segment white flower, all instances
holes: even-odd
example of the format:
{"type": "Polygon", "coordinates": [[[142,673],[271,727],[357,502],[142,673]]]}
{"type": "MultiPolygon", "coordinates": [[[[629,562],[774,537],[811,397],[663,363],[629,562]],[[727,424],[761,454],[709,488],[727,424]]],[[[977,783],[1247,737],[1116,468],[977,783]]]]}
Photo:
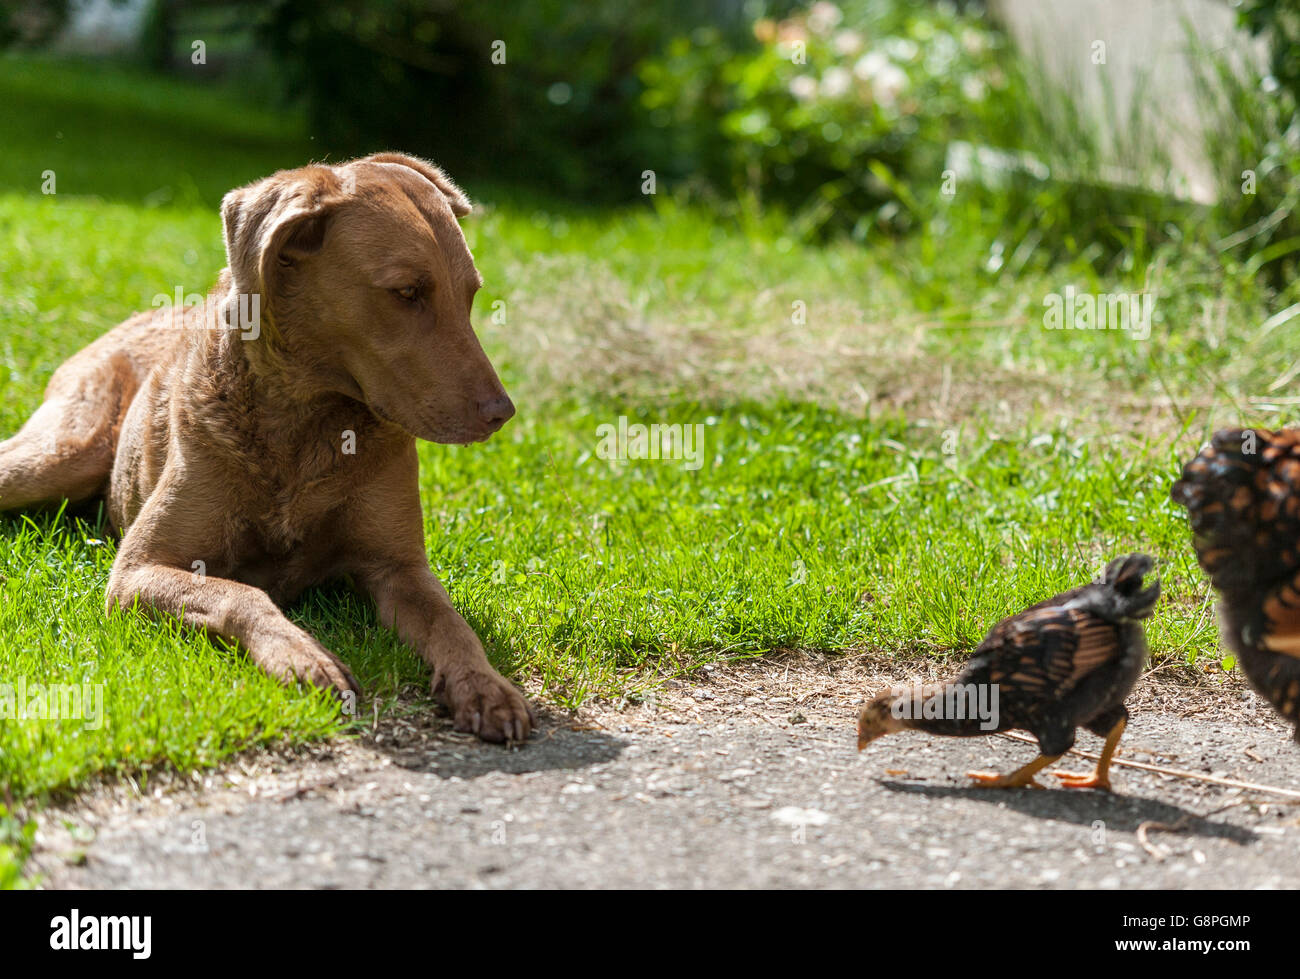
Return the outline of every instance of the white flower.
{"type": "Polygon", "coordinates": [[[898,37],[890,37],[882,44],[888,55],[897,61],[906,63],[914,60],[919,52],[918,46],[910,39],[898,37]]]}
{"type": "Polygon", "coordinates": [[[927,70],[934,74],[941,74],[947,71],[952,60],[959,53],[959,46],[957,41],[950,33],[939,31],[931,38],[926,49],[926,62],[927,70]]]}
{"type": "Polygon", "coordinates": [[[852,82],[852,75],[847,69],[836,66],[828,69],[822,77],[820,89],[823,96],[835,98],[841,96],[848,92],[852,82]]]}
{"type": "Polygon", "coordinates": [[[842,56],[851,56],[860,51],[863,45],[863,37],[856,31],[848,29],[837,32],[834,36],[832,42],[836,52],[842,56]]]}
{"type": "Polygon", "coordinates": [[[808,101],[816,97],[818,87],[816,80],[811,75],[801,74],[791,80],[788,87],[791,94],[800,101],[808,101]]]}
{"type": "Polygon", "coordinates": [[[866,81],[871,81],[883,70],[892,65],[887,57],[880,52],[872,51],[859,58],[854,65],[853,74],[860,79],[866,81]]]}
{"type": "Polygon", "coordinates": [[[983,99],[986,93],[987,88],[984,82],[978,77],[974,75],[968,75],[961,81],[961,90],[966,98],[971,101],[979,101],[983,99]]]}
{"type": "Polygon", "coordinates": [[[981,33],[967,27],[963,32],[961,38],[961,43],[966,52],[972,55],[977,55],[981,54],[986,50],[987,46],[985,38],[981,33]]]}
{"type": "Polygon", "coordinates": [[[908,84],[908,76],[899,68],[891,63],[881,70],[872,80],[873,96],[878,103],[884,105],[891,105],[895,103],[899,94],[905,90],[908,84]]]}
{"type": "Polygon", "coordinates": [[[861,57],[854,65],[853,72],[858,78],[871,83],[874,101],[883,105],[893,105],[899,95],[907,88],[909,80],[907,74],[882,53],[873,51],[861,57]]]}
{"type": "Polygon", "coordinates": [[[828,0],[818,0],[809,10],[807,21],[809,29],[815,33],[821,35],[827,34],[844,19],[841,10],[833,3],[828,0]]]}

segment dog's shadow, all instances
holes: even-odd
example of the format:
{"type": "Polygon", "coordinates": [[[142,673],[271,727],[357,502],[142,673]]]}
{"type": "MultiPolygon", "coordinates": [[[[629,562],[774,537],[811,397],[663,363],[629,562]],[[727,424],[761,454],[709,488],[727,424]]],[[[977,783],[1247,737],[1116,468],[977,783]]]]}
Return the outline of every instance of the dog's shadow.
{"type": "Polygon", "coordinates": [[[1148,823],[1163,829],[1177,826],[1177,831],[1186,835],[1229,840],[1239,844],[1258,842],[1260,837],[1250,829],[1210,819],[1171,803],[1140,796],[1096,791],[1056,789],[1035,790],[1030,788],[1001,790],[969,786],[934,785],[881,779],[877,783],[889,791],[925,796],[937,799],[964,799],[997,805],[1002,804],[1025,815],[1040,819],[1073,823],[1092,828],[1102,825],[1107,832],[1136,833],[1142,824],[1148,823]]]}
{"type": "MultiPolygon", "coordinates": [[[[428,694],[429,668],[390,630],[380,627],[372,603],[343,580],[309,589],[295,606],[295,620],[329,647],[363,654],[343,657],[355,671],[363,689],[355,730],[367,747],[389,756],[397,766],[449,778],[471,779],[494,773],[523,774],[546,770],[579,769],[614,760],[622,753],[626,742],[597,727],[580,724],[563,712],[536,705],[538,723],[529,741],[516,745],[487,744],[471,734],[456,732],[446,707],[428,694]],[[374,695],[381,698],[384,708],[377,720],[369,721],[374,695]]],[[[508,669],[512,658],[509,647],[495,635],[489,624],[469,614],[466,621],[482,637],[495,664],[508,669]]]]}
{"type": "Polygon", "coordinates": [[[605,730],[585,726],[562,714],[541,709],[537,710],[538,723],[527,743],[505,745],[484,743],[471,735],[455,733],[445,711],[427,702],[425,714],[416,722],[411,716],[381,719],[375,729],[362,737],[367,746],[389,757],[395,765],[410,770],[449,778],[472,779],[496,773],[519,775],[552,770],[580,770],[619,759],[627,743],[605,730]]]}

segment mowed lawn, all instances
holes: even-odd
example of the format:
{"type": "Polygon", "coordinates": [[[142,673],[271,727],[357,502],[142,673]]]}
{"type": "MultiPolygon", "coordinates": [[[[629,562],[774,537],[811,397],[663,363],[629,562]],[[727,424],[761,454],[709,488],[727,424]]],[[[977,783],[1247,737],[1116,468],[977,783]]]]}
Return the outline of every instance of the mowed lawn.
{"type": "MultiPolygon", "coordinates": [[[[1268,388],[1289,370],[1288,322],[1269,321],[1268,296],[1206,263],[1169,254],[1143,267],[993,268],[987,240],[846,243],[816,247],[794,240],[782,218],[724,218],[673,202],[671,187],[644,205],[603,213],[527,200],[456,174],[485,205],[465,226],[487,284],[475,309],[481,335],[520,411],[493,441],[468,448],[421,445],[428,557],[502,670],[550,703],[572,707],[593,696],[634,695],[697,664],[788,649],[960,657],[999,618],[1092,576],[1107,557],[1140,548],[1161,560],[1166,596],[1148,630],[1155,657],[1203,668],[1221,656],[1206,582],[1195,567],[1183,518],[1168,500],[1168,483],[1211,426],[1247,421],[1280,424],[1292,413],[1291,385],[1268,388]],[[1043,298],[1069,285],[1097,292],[1159,292],[1151,338],[1044,330],[1043,298]],[[630,422],[702,426],[700,462],[601,459],[598,426],[630,422]]],[[[0,437],[18,430],[59,362],[159,294],[206,292],[223,262],[217,207],[222,191],[280,167],[328,157],[293,121],[251,113],[219,92],[178,89],[123,71],[0,58],[0,437]],[[57,194],[41,194],[42,171],[56,172],[57,194]]],[[[169,625],[104,614],[104,588],[116,544],[108,527],[90,517],[8,515],[0,519],[0,682],[102,684],[103,722],[0,720],[0,788],[20,802],[75,788],[99,773],[127,773],[142,784],[156,766],[203,767],[256,744],[345,733],[351,723],[326,696],[274,684],[238,653],[169,625]]],[[[366,692],[363,719],[425,690],[426,671],[341,587],[312,593],[291,615],[351,664],[366,692]]]]}

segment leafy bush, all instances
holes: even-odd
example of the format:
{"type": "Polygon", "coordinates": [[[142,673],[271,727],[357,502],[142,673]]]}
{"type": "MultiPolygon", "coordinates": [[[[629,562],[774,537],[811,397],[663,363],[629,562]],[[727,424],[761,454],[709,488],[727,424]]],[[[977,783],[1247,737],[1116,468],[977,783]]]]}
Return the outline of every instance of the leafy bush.
{"type": "Polygon", "coordinates": [[[69,0],[8,0],[0,6],[0,48],[12,46],[35,47],[47,42],[66,24],[69,13],[69,0]]]}
{"type": "Polygon", "coordinates": [[[1267,37],[1272,53],[1272,76],[1300,102],[1300,5],[1294,0],[1243,0],[1238,16],[1240,23],[1255,35],[1267,37]]]}
{"type": "Polygon", "coordinates": [[[1201,81],[1202,101],[1220,109],[1207,150],[1220,178],[1220,210],[1224,224],[1237,230],[1221,239],[1220,249],[1247,274],[1264,273],[1286,300],[1300,299],[1300,124],[1297,120],[1297,106],[1300,101],[1300,8],[1294,0],[1247,0],[1240,15],[1243,23],[1258,35],[1268,36],[1272,54],[1269,75],[1214,52],[1204,52],[1201,62],[1209,67],[1201,81]]]}
{"type": "Polygon", "coordinates": [[[820,0],[782,19],[758,18],[748,44],[736,48],[716,31],[705,27],[672,40],[662,55],[648,59],[639,72],[646,89],[640,99],[649,123],[663,134],[675,176],[756,200],[773,201],[808,211],[811,225],[821,231],[853,230],[860,237],[877,225],[896,232],[911,223],[892,181],[939,188],[947,141],[979,126],[987,137],[1005,115],[990,108],[1006,81],[997,60],[1005,41],[974,18],[945,5],[920,6],[895,0],[848,0],[843,7],[820,0]]]}
{"type": "Polygon", "coordinates": [[[461,0],[282,0],[268,12],[259,33],[285,71],[287,87],[305,101],[314,133],[325,144],[347,152],[394,146],[429,155],[449,166],[528,181],[533,186],[575,195],[609,198],[633,196],[652,155],[651,134],[636,127],[637,63],[667,42],[668,33],[720,15],[731,4],[699,4],[684,0],[612,0],[592,5],[553,0],[496,6],[486,16],[482,5],[461,0]]]}

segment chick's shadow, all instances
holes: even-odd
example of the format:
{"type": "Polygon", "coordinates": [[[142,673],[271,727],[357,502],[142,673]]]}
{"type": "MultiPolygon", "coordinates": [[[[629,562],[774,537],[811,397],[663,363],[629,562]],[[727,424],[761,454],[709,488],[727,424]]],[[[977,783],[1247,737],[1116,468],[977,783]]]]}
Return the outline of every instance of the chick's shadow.
{"type": "Polygon", "coordinates": [[[942,786],[877,779],[878,784],[890,791],[942,799],[964,799],[1007,807],[1034,818],[1061,821],[1090,827],[1100,821],[1108,831],[1135,833],[1143,823],[1153,823],[1165,827],[1177,827],[1179,833],[1196,837],[1226,839],[1239,844],[1258,843],[1260,836],[1251,829],[1209,819],[1202,815],[1164,801],[1134,795],[1086,790],[1060,789],[992,789],[973,786],[942,786]]]}

